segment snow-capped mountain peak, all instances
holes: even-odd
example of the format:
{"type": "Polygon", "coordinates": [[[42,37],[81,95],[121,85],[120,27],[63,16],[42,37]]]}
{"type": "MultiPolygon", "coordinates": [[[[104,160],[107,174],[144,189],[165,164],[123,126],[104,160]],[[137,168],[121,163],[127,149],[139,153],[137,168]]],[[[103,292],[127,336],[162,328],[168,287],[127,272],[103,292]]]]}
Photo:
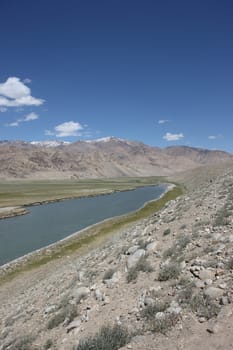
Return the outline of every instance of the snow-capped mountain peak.
{"type": "Polygon", "coordinates": [[[56,147],[64,145],[67,145],[71,143],[67,141],[64,141],[52,140],[50,141],[31,141],[30,144],[37,146],[52,147],[56,147]]]}
{"type": "Polygon", "coordinates": [[[109,137],[98,138],[100,139],[87,140],[84,142],[91,143],[106,143],[111,141],[115,141],[128,142],[128,140],[120,138],[119,138],[112,136],[107,136],[109,137]]]}

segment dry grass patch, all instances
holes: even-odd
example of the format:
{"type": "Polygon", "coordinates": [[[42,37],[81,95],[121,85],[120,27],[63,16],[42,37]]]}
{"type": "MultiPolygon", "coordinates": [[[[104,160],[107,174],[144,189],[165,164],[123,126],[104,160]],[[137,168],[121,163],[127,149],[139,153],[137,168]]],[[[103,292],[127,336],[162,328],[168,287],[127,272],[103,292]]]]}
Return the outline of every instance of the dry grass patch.
{"type": "Polygon", "coordinates": [[[147,260],[147,257],[145,256],[143,257],[141,257],[137,264],[134,267],[130,268],[127,274],[127,276],[126,278],[128,283],[132,282],[132,281],[136,280],[139,272],[153,272],[153,269],[151,265],[147,260]]]}
{"type": "Polygon", "coordinates": [[[173,279],[177,279],[179,276],[181,272],[180,264],[173,262],[172,262],[165,265],[160,268],[158,279],[160,281],[165,281],[173,279]]]}
{"type": "Polygon", "coordinates": [[[103,281],[106,280],[111,279],[113,276],[116,270],[112,268],[109,269],[105,272],[103,277],[103,281]]]}
{"type": "Polygon", "coordinates": [[[74,346],[73,350],[117,350],[124,346],[125,345],[131,340],[131,336],[127,329],[123,328],[124,327],[117,325],[113,325],[115,326],[105,326],[100,329],[100,331],[93,336],[91,336],[83,340],[81,340],[77,346],[74,346]]]}
{"type": "Polygon", "coordinates": [[[156,302],[153,304],[147,305],[141,312],[142,317],[147,319],[148,320],[153,320],[158,312],[163,312],[169,307],[169,303],[165,302],[156,302]]]}
{"type": "Polygon", "coordinates": [[[23,336],[16,339],[15,340],[10,348],[10,350],[35,350],[37,349],[33,348],[32,343],[34,339],[35,338],[29,335],[25,335],[27,336],[23,336]]]}
{"type": "Polygon", "coordinates": [[[146,317],[146,321],[144,324],[144,331],[150,331],[154,333],[159,333],[166,334],[171,328],[175,326],[179,319],[179,315],[175,313],[171,313],[157,312],[157,317],[155,313],[154,317],[146,317]]]}
{"type": "Polygon", "coordinates": [[[229,270],[233,270],[233,257],[229,259],[227,263],[227,267],[229,270]]]}
{"type": "Polygon", "coordinates": [[[55,314],[49,321],[46,328],[51,329],[58,327],[61,324],[65,322],[66,322],[66,325],[73,321],[74,318],[78,316],[77,307],[74,305],[68,304],[68,305],[55,314]]]}
{"type": "Polygon", "coordinates": [[[206,296],[201,293],[198,294],[192,297],[189,304],[192,311],[196,313],[199,317],[203,317],[207,320],[217,316],[220,310],[220,309],[219,305],[215,304],[210,298],[206,296]]]}

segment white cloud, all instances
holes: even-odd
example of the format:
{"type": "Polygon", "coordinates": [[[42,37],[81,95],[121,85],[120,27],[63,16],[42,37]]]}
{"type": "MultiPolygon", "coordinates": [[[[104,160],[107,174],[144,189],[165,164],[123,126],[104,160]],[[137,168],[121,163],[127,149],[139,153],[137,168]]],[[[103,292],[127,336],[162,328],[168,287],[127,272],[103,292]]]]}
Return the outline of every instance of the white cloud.
{"type": "Polygon", "coordinates": [[[20,124],[19,123],[17,120],[16,122],[12,122],[12,123],[5,124],[5,126],[10,127],[16,127],[20,124]]]}
{"type": "Polygon", "coordinates": [[[25,84],[29,84],[33,81],[31,79],[27,78],[23,80],[23,83],[25,84]]]}
{"type": "Polygon", "coordinates": [[[20,79],[15,77],[11,77],[7,79],[5,83],[0,84],[0,94],[8,98],[15,99],[21,98],[21,97],[30,95],[30,90],[24,83],[20,82],[20,79]]]}
{"type": "Polygon", "coordinates": [[[166,119],[162,119],[158,121],[158,124],[163,124],[168,122],[171,121],[166,119]]]}
{"type": "Polygon", "coordinates": [[[45,135],[50,136],[54,136],[55,134],[56,133],[49,131],[51,130],[45,130],[45,135]]]}
{"type": "Polygon", "coordinates": [[[184,137],[183,133],[175,134],[173,134],[168,132],[163,136],[163,140],[164,139],[167,141],[176,141],[182,139],[184,137]]]}
{"type": "Polygon", "coordinates": [[[7,110],[7,108],[5,107],[0,107],[0,112],[6,112],[7,110]]]}
{"type": "Polygon", "coordinates": [[[25,80],[24,82],[20,81],[20,79],[16,77],[9,77],[6,81],[6,82],[0,84],[0,107],[8,107],[31,106],[38,106],[44,103],[44,99],[39,99],[32,96],[31,95],[31,91],[29,87],[25,85],[25,80]]]}
{"type": "Polygon", "coordinates": [[[218,139],[223,137],[223,135],[219,134],[217,135],[212,135],[208,136],[208,139],[213,140],[218,139]]]}
{"type": "Polygon", "coordinates": [[[14,127],[19,126],[20,123],[27,122],[39,119],[39,117],[36,113],[32,112],[30,113],[23,118],[20,118],[18,119],[14,122],[6,124],[5,126],[10,127],[14,127]]]}
{"type": "Polygon", "coordinates": [[[29,114],[25,116],[26,117],[21,120],[21,121],[25,122],[32,121],[38,119],[39,119],[39,117],[36,113],[33,112],[29,113],[29,114]]]}
{"type": "Polygon", "coordinates": [[[79,136],[81,135],[79,131],[83,130],[83,126],[79,123],[78,122],[68,121],[70,122],[65,122],[61,124],[58,125],[54,128],[56,137],[77,136],[79,136]]]}

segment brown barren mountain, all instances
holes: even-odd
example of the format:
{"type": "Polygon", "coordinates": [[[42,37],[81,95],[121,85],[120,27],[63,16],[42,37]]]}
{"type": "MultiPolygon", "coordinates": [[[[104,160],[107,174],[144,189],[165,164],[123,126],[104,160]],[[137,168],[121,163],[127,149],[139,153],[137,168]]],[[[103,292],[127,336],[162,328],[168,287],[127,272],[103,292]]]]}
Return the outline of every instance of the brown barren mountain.
{"type": "Polygon", "coordinates": [[[233,155],[222,151],[207,150],[203,149],[184,146],[175,146],[162,149],[157,147],[152,147],[139,142],[124,140],[112,137],[107,138],[94,141],[79,141],[74,143],[68,144],[56,142],[47,143],[43,142],[34,144],[20,141],[4,141],[0,142],[0,179],[41,178],[49,179],[58,178],[95,178],[110,177],[133,176],[155,176],[168,175],[195,168],[204,165],[211,165],[221,162],[229,162],[233,161],[233,155]]]}

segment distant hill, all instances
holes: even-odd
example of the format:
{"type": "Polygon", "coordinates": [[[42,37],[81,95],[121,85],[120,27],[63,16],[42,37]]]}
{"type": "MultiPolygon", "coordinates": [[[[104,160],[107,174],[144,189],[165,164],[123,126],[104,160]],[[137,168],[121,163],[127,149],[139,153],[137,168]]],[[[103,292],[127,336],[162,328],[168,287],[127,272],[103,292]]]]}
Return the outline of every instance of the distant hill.
{"type": "Polygon", "coordinates": [[[73,143],[67,143],[56,141],[28,142],[18,141],[0,141],[0,178],[4,179],[35,178],[46,179],[61,178],[94,178],[109,177],[132,176],[152,176],[168,175],[195,168],[204,165],[212,165],[216,163],[223,162],[233,161],[233,155],[222,151],[209,150],[183,146],[168,147],[163,149],[156,147],[152,147],[139,142],[121,139],[113,137],[108,137],[103,139],[84,141],[80,141],[73,143]]]}

